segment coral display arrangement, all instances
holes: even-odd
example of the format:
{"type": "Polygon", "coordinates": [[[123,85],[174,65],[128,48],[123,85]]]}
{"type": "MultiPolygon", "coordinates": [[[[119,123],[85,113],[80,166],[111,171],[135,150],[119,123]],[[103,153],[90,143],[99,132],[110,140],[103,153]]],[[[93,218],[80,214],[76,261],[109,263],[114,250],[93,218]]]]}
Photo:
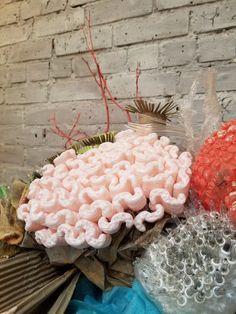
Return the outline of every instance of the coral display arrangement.
{"type": "Polygon", "coordinates": [[[73,149],[67,150],[53,160],[53,164],[45,165],[42,170],[42,178],[36,179],[30,184],[27,196],[29,202],[18,207],[18,217],[25,222],[25,230],[30,231],[35,231],[35,238],[37,242],[47,247],[52,247],[58,245],[68,245],[80,249],[86,248],[90,246],[97,249],[109,246],[112,240],[111,235],[119,231],[121,224],[125,224],[130,229],[133,225],[141,232],[146,231],[145,222],[153,223],[162,218],[165,212],[176,216],[181,213],[188,194],[190,179],[191,154],[185,152],[179,153],[178,147],[170,144],[168,137],[158,138],[155,132],[145,136],[139,135],[130,129],[116,134],[114,143],[107,142],[82,154],[77,155],[73,149]]]}
{"type": "MultiPolygon", "coordinates": [[[[52,126],[51,131],[65,139],[65,150],[48,159],[48,163],[32,176],[30,182],[17,181],[10,191],[0,186],[0,253],[0,257],[12,257],[0,266],[10,274],[10,282],[7,276],[0,280],[1,292],[5,299],[0,300],[0,310],[11,310],[11,304],[6,301],[8,291],[19,296],[14,299],[12,313],[23,313],[44,305],[45,295],[39,292],[46,288],[47,297],[52,296],[50,313],[62,313],[70,301],[81,273],[102,291],[118,286],[136,287],[142,295],[142,299],[147,298],[140,284],[134,281],[135,275],[154,301],[162,306],[165,314],[215,314],[219,313],[234,314],[236,306],[236,120],[229,121],[220,128],[221,108],[215,89],[215,71],[210,69],[208,73],[206,97],[202,107],[206,118],[198,132],[194,132],[194,96],[197,90],[197,79],[193,84],[190,92],[179,108],[169,96],[164,103],[150,103],[139,96],[139,66],[136,70],[136,98],[133,105],[122,105],[113,97],[99,64],[93,47],[90,18],[88,18],[88,35],[84,32],[88,50],[95,65],[95,70],[84,60],[95,82],[100,90],[105,109],[106,125],[104,134],[89,137],[78,129],[79,112],[69,132],[63,131],[57,124],[55,115],[51,120],[52,126]],[[110,104],[119,108],[127,117],[126,131],[110,132],[110,104]],[[33,268],[32,276],[26,276],[23,266],[25,258],[33,268]],[[28,287],[26,294],[18,293],[23,285],[28,287]],[[191,192],[194,207],[188,201],[189,187],[191,192]],[[18,272],[23,281],[14,280],[18,272]],[[37,267],[44,270],[39,273],[34,271],[37,267]],[[174,124],[172,117],[177,118],[174,124]]],[[[155,306],[149,299],[147,304],[155,306]]]]}

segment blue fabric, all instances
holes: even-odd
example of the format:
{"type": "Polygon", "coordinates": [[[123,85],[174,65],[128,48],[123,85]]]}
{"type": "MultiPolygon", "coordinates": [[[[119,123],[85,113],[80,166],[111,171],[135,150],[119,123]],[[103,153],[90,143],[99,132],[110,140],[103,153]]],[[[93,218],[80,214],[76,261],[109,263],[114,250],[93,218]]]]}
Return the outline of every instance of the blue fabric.
{"type": "Polygon", "coordinates": [[[114,287],[111,291],[103,292],[84,277],[82,277],[77,285],[75,292],[72,298],[66,311],[66,314],[124,314],[163,314],[162,310],[155,305],[147,296],[145,292],[141,286],[137,281],[134,281],[132,288],[118,287],[114,287]]]}

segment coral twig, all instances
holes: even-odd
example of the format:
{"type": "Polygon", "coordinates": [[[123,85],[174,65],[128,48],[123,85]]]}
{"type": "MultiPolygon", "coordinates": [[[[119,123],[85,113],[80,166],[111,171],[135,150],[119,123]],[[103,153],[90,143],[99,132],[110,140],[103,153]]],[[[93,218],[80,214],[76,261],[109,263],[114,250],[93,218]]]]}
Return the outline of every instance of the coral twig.
{"type": "Polygon", "coordinates": [[[141,100],[141,97],[139,95],[139,80],[141,72],[140,69],[140,63],[138,63],[136,69],[136,98],[137,100],[141,100]]]}
{"type": "Polygon", "coordinates": [[[69,133],[67,133],[60,129],[58,125],[57,126],[56,118],[55,114],[51,117],[49,121],[50,121],[52,126],[50,129],[51,131],[60,137],[66,139],[65,145],[65,148],[67,148],[73,144],[73,141],[78,141],[82,138],[84,138],[88,136],[85,132],[82,132],[78,129],[76,129],[78,125],[80,117],[80,113],[78,113],[74,123],[73,124],[69,133]],[[80,135],[79,136],[79,137],[76,136],[80,135]]]}
{"type": "Polygon", "coordinates": [[[128,121],[131,121],[131,117],[130,114],[123,105],[116,101],[108,87],[107,82],[103,74],[99,64],[97,58],[94,48],[92,38],[91,26],[91,22],[90,13],[88,18],[87,16],[86,19],[88,30],[88,37],[86,34],[84,29],[84,34],[87,46],[87,48],[92,57],[94,63],[96,67],[96,72],[92,71],[92,70],[88,62],[83,58],[82,59],[85,63],[87,66],[90,73],[94,79],[101,91],[103,100],[105,106],[106,114],[106,122],[107,124],[105,132],[108,132],[110,128],[110,117],[108,103],[108,97],[110,98],[111,102],[117,106],[120,109],[125,112],[126,112],[128,121]]]}

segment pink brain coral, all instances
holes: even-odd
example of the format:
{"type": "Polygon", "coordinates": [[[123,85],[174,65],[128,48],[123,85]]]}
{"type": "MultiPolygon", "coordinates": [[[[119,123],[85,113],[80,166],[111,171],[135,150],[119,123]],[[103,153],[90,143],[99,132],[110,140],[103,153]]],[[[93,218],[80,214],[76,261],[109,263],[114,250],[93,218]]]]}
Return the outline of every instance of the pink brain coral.
{"type": "Polygon", "coordinates": [[[43,175],[41,179],[34,180],[29,187],[28,203],[20,206],[17,211],[19,219],[24,220],[26,231],[34,231],[37,242],[47,247],[52,247],[58,245],[69,245],[76,248],[85,248],[90,246],[96,248],[101,248],[111,245],[111,234],[118,231],[122,223],[125,223],[127,228],[134,226],[141,232],[146,231],[145,222],[154,222],[162,218],[165,211],[175,215],[181,213],[187,196],[190,178],[191,155],[186,152],[179,154],[178,147],[169,143],[169,139],[165,137],[158,139],[157,135],[153,133],[143,136],[137,134],[130,129],[117,134],[115,143],[103,143],[97,148],[92,149],[81,155],[77,155],[73,149],[68,150],[64,152],[54,160],[54,165],[47,165],[42,168],[43,175]]]}

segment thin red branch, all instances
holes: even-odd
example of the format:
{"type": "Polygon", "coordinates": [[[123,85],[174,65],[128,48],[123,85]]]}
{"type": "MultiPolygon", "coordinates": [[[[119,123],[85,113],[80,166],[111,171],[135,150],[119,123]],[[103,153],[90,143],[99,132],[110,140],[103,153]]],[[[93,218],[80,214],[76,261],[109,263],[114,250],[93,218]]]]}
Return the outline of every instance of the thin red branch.
{"type": "Polygon", "coordinates": [[[108,95],[113,103],[121,109],[121,110],[126,112],[128,121],[129,122],[131,121],[131,117],[130,112],[126,110],[124,106],[117,102],[114,97],[113,97],[109,88],[108,88],[106,80],[104,78],[104,86],[108,94],[108,95]]]}
{"type": "Polygon", "coordinates": [[[88,69],[101,91],[103,100],[104,102],[106,113],[106,127],[105,132],[109,132],[110,126],[110,116],[108,104],[107,97],[105,93],[104,88],[103,77],[98,63],[96,62],[97,69],[97,73],[99,78],[99,82],[98,80],[95,73],[92,71],[90,66],[88,62],[83,58],[82,59],[85,63],[87,65],[88,69]]]}
{"type": "Polygon", "coordinates": [[[80,114],[81,113],[78,113],[75,121],[73,124],[69,133],[66,133],[58,127],[56,120],[55,113],[53,116],[50,120],[52,126],[50,129],[51,131],[60,137],[66,139],[65,145],[65,148],[67,148],[73,144],[73,141],[78,141],[78,138],[75,138],[76,136],[81,135],[79,139],[86,137],[87,135],[86,133],[82,132],[78,129],[76,129],[77,126],[79,122],[80,114]]]}
{"type": "Polygon", "coordinates": [[[88,68],[88,69],[95,81],[101,91],[102,96],[105,107],[106,117],[106,127],[105,132],[109,132],[110,128],[110,115],[109,110],[107,97],[105,91],[103,84],[103,76],[99,66],[93,46],[92,36],[91,31],[90,12],[89,13],[89,18],[86,17],[87,25],[88,23],[88,27],[89,41],[87,36],[86,35],[85,30],[83,30],[88,50],[92,56],[94,62],[96,66],[97,72],[98,73],[94,73],[91,68],[88,62],[83,58],[82,59],[86,64],[88,68]],[[98,79],[97,77],[98,74],[98,79]]]}
{"type": "Polygon", "coordinates": [[[138,62],[136,69],[136,99],[141,99],[141,97],[139,95],[139,80],[141,72],[140,69],[140,65],[138,62]]]}
{"type": "Polygon", "coordinates": [[[66,147],[68,143],[70,146],[72,143],[71,139],[72,139],[74,133],[76,132],[77,135],[78,131],[79,130],[75,130],[75,129],[77,126],[79,122],[80,117],[80,113],[78,113],[75,121],[73,124],[71,129],[69,133],[68,134],[68,139],[66,143],[65,144],[66,147]]]}
{"type": "Polygon", "coordinates": [[[106,113],[106,120],[107,120],[105,132],[109,132],[110,128],[110,114],[108,104],[107,97],[105,93],[103,77],[101,72],[100,69],[99,65],[98,64],[97,68],[99,79],[101,87],[102,96],[104,101],[106,113]]]}
{"type": "Polygon", "coordinates": [[[125,111],[127,115],[128,121],[131,121],[131,117],[129,112],[125,109],[125,107],[115,100],[111,93],[110,89],[108,88],[106,79],[105,79],[100,67],[99,63],[98,63],[96,54],[94,49],[92,37],[91,26],[91,22],[90,11],[89,13],[89,17],[86,17],[87,24],[88,28],[88,34],[89,40],[87,37],[85,32],[84,30],[84,34],[88,50],[90,53],[95,64],[97,69],[97,73],[94,73],[91,69],[91,68],[88,62],[83,58],[82,57],[83,60],[86,64],[90,72],[96,83],[99,87],[101,91],[104,103],[106,110],[106,116],[107,126],[106,130],[109,130],[110,122],[110,117],[108,103],[107,97],[106,93],[107,93],[112,103],[113,103],[117,106],[123,111],[125,111]],[[99,80],[97,79],[96,74],[98,74],[99,80]]]}

